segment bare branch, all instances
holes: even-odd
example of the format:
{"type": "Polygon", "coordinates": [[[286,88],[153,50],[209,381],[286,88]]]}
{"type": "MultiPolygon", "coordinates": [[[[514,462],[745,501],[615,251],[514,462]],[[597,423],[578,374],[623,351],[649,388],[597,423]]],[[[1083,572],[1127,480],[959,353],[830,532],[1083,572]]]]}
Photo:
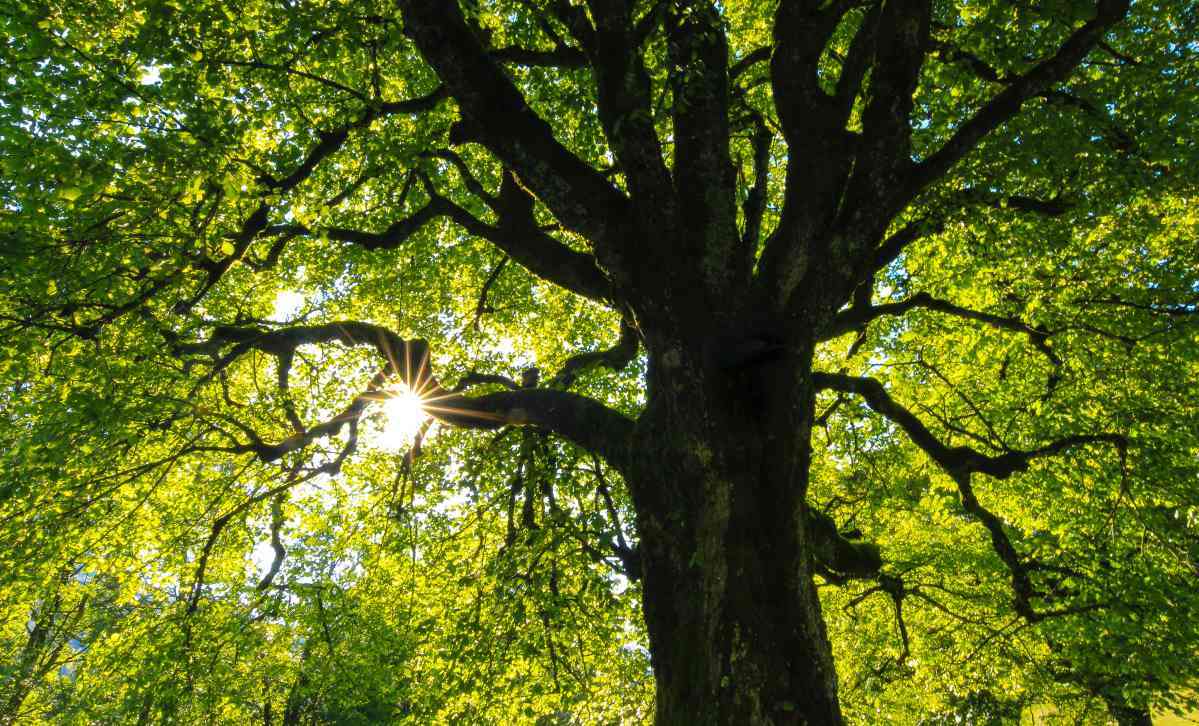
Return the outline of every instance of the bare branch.
{"type": "Polygon", "coordinates": [[[863,131],[851,184],[860,200],[870,200],[889,192],[897,174],[910,164],[911,115],[915,90],[928,43],[931,15],[931,0],[890,0],[883,4],[877,27],[873,32],[875,40],[869,92],[863,113],[863,131]]]}
{"type": "Polygon", "coordinates": [[[585,54],[579,49],[566,46],[561,46],[551,50],[542,50],[530,49],[517,46],[510,46],[489,51],[491,57],[500,63],[509,63],[529,67],[579,68],[585,66],[587,60],[585,54]]]}
{"type": "Polygon", "coordinates": [[[261,591],[270,587],[281,568],[283,560],[286,554],[286,550],[282,542],[280,533],[285,520],[283,509],[286,493],[281,491],[272,501],[271,512],[272,516],[270,534],[270,540],[274,555],[270,567],[258,584],[257,589],[261,591]]]}
{"type": "Polygon", "coordinates": [[[429,194],[428,202],[410,215],[393,223],[383,232],[369,232],[339,227],[311,230],[301,225],[279,225],[271,227],[268,231],[281,234],[323,235],[330,239],[353,243],[371,250],[392,249],[401,245],[435,219],[448,217],[469,233],[489,241],[538,277],[578,294],[602,302],[612,299],[611,286],[597,266],[594,256],[572,250],[544,232],[537,226],[532,213],[533,200],[516,182],[509,173],[498,197],[487,195],[483,198],[499,215],[499,227],[487,224],[462,207],[437,193],[426,178],[426,190],[429,194]]]}
{"type": "MultiPolygon", "coordinates": [[[[1117,151],[1128,152],[1136,148],[1137,144],[1134,138],[1094,103],[1082,97],[1064,90],[1046,89],[1036,95],[1049,102],[1068,106],[1082,111],[1102,124],[1106,128],[1110,143],[1117,151]]],[[[1004,73],[994,68],[977,56],[948,43],[938,41],[933,43],[938,49],[939,53],[946,61],[963,63],[976,75],[984,80],[994,83],[1009,84],[1016,82],[1019,77],[1004,73]]],[[[1099,43],[1099,47],[1105,47],[1105,43],[1099,43]]]]}
{"type": "Polygon", "coordinates": [[[873,257],[864,273],[868,275],[886,267],[896,260],[905,249],[916,241],[930,235],[939,233],[943,228],[943,220],[923,217],[910,222],[888,237],[874,250],[873,257]]]}
{"type": "MultiPolygon", "coordinates": [[[[595,77],[598,115],[618,164],[624,171],[637,213],[647,221],[672,219],[675,213],[675,200],[669,172],[664,161],[651,107],[651,85],[631,13],[631,4],[620,0],[593,0],[590,5],[595,25],[589,48],[589,59],[595,77]]],[[[646,21],[651,22],[661,11],[657,7],[648,13],[646,21]]]]}
{"type": "Polygon", "coordinates": [[[477,330],[484,315],[495,310],[488,304],[488,297],[491,289],[498,279],[511,258],[506,255],[494,266],[488,275],[480,291],[476,305],[474,317],[471,327],[477,330]]]}
{"type": "Polygon", "coordinates": [[[729,69],[729,76],[731,80],[736,80],[756,64],[769,61],[773,50],[773,46],[762,46],[746,54],[733,64],[729,69]]]}
{"type": "Polygon", "coordinates": [[[754,184],[749,190],[743,203],[744,229],[742,236],[742,245],[755,253],[761,236],[761,227],[767,204],[767,187],[769,179],[770,155],[773,136],[761,115],[755,111],[752,115],[755,131],[751,141],[754,154],[754,184]]]}
{"type": "Polygon", "coordinates": [[[560,371],[549,383],[549,387],[567,389],[571,387],[579,375],[585,371],[598,367],[605,367],[615,371],[621,370],[635,358],[639,347],[639,338],[636,330],[626,321],[622,319],[619,339],[615,346],[606,350],[583,353],[573,356],[567,360],[560,371]]]}
{"type": "MultiPolygon", "coordinates": [[[[951,476],[957,485],[964,509],[978,520],[988,530],[994,549],[1011,574],[1017,612],[1031,623],[1050,617],[1082,612],[1078,607],[1039,611],[1033,608],[1032,599],[1038,595],[1029,573],[1030,566],[1019,556],[1000,518],[979,503],[971,482],[972,474],[983,473],[1001,480],[1026,470],[1033,459],[1052,456],[1077,447],[1097,443],[1107,443],[1115,446],[1123,457],[1128,445],[1127,437],[1112,433],[1066,436],[1034,449],[1022,451],[1010,450],[995,456],[986,455],[968,446],[949,447],[936,438],[915,415],[893,400],[882,384],[875,379],[854,377],[838,374],[816,373],[814,378],[818,388],[836,390],[860,396],[871,409],[892,421],[939,466],[951,476]]],[[[1096,606],[1083,606],[1091,610],[1096,606]]]]}
{"type": "Polygon", "coordinates": [[[728,45],[720,12],[710,1],[670,5],[666,14],[667,47],[673,103],[672,115],[675,147],[674,160],[674,180],[680,215],[677,223],[683,228],[675,243],[680,257],[702,261],[700,276],[712,291],[725,292],[748,281],[752,266],[753,250],[742,250],[736,228],[736,176],[729,149],[729,104],[728,45]]]}
{"type": "MultiPolygon", "coordinates": [[[[328,131],[318,131],[318,143],[312,147],[298,166],[287,176],[279,179],[265,173],[259,175],[258,180],[268,193],[285,193],[308,179],[322,161],[343,147],[352,130],[366,127],[375,119],[389,115],[405,113],[417,113],[432,109],[447,96],[444,88],[440,87],[427,95],[411,99],[371,105],[354,120],[328,131]]],[[[242,259],[258,235],[269,228],[270,206],[264,198],[243,222],[240,229],[233,237],[233,251],[217,261],[201,256],[195,264],[206,273],[206,278],[196,293],[190,299],[177,303],[176,310],[184,314],[199,302],[236,262],[242,259]]],[[[282,245],[277,241],[268,255],[268,259],[276,259],[282,251],[282,245]]]]}
{"type": "Polygon", "coordinates": [[[780,219],[758,262],[758,283],[761,297],[787,303],[815,258],[824,256],[823,249],[831,241],[826,233],[838,210],[852,164],[856,138],[846,129],[838,101],[822,88],[818,72],[820,58],[841,19],[853,6],[852,0],[835,0],[824,4],[808,0],[783,0],[778,4],[774,27],[774,51],[771,56],[771,80],[774,104],[787,146],[787,167],[780,219]]]}

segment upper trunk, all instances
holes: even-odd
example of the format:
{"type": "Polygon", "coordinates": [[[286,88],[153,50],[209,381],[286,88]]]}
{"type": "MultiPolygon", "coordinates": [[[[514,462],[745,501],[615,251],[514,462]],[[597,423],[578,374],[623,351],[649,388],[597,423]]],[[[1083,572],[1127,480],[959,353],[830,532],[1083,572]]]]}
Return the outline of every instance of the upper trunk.
{"type": "Polygon", "coordinates": [[[644,567],[644,606],[657,685],[657,719],[659,724],[841,724],[833,664],[812,578],[805,497],[810,456],[809,438],[814,406],[810,343],[797,350],[760,342],[747,356],[705,345],[650,341],[650,403],[638,423],[632,464],[626,474],[636,503],[644,567]]]}

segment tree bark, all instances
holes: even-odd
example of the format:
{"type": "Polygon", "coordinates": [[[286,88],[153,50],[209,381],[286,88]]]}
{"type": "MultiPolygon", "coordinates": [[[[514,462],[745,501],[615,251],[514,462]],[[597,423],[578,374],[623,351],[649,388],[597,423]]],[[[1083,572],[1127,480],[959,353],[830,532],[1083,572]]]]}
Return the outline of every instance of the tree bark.
{"type": "Polygon", "coordinates": [[[733,360],[708,346],[650,342],[649,405],[637,425],[627,477],[637,510],[644,572],[644,607],[657,686],[657,724],[840,724],[835,671],[811,571],[806,495],[815,391],[811,379],[811,345],[764,360],[733,360]]]}

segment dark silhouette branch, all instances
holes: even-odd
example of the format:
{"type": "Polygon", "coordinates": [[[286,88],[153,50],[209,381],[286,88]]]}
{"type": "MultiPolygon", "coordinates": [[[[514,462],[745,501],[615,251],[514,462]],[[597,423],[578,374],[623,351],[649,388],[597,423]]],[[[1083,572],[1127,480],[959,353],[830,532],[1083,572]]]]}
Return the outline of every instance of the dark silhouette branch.
{"type": "Polygon", "coordinates": [[[497,213],[499,225],[487,224],[459,205],[438,194],[426,178],[425,184],[429,199],[423,206],[378,233],[340,227],[313,230],[301,225],[277,225],[269,229],[272,233],[312,236],[320,235],[332,240],[347,242],[372,250],[394,249],[402,245],[431,222],[440,218],[449,218],[467,232],[490,242],[538,277],[580,295],[602,302],[608,302],[612,296],[611,288],[592,255],[574,251],[540,229],[533,218],[533,200],[508,173],[498,196],[486,195],[481,198],[497,213]]]}
{"type": "Polygon", "coordinates": [[[472,397],[442,387],[431,370],[428,343],[419,339],[406,340],[382,326],[356,321],[346,321],[315,325],[295,326],[272,330],[250,327],[216,326],[207,342],[175,345],[177,356],[199,353],[213,355],[216,359],[211,371],[197,384],[201,386],[253,349],[277,357],[291,356],[299,346],[337,343],[346,346],[371,346],[385,363],[366,390],[357,396],[339,415],[271,445],[249,429],[242,428],[251,441],[228,448],[233,453],[254,453],[265,462],[274,461],[319,439],[337,434],[346,424],[354,425],[371,402],[389,397],[386,388],[389,382],[402,382],[422,398],[426,412],[440,422],[457,427],[484,430],[510,425],[532,425],[547,429],[603,457],[619,469],[627,459],[632,420],[594,400],[567,391],[542,388],[524,388],[472,397]]]}
{"type": "Polygon", "coordinates": [[[480,42],[463,17],[458,4],[432,0],[404,0],[399,3],[404,20],[404,33],[412,40],[456,100],[463,118],[450,136],[455,143],[475,141],[483,144],[541,200],[563,224],[593,241],[598,248],[619,249],[629,242],[619,231],[619,220],[625,220],[629,201],[602,175],[555,140],[550,126],[531,109],[515,85],[480,42]]]}
{"type": "Polygon", "coordinates": [[[894,400],[877,379],[824,373],[815,373],[814,378],[817,387],[855,394],[863,399],[869,408],[893,422],[942,469],[952,477],[958,489],[964,510],[980,522],[988,531],[994,550],[1011,574],[1016,609],[1019,615],[1032,623],[1046,618],[1078,613],[1098,607],[1091,605],[1044,610],[1035,610],[1032,600],[1040,595],[1033,585],[1029,565],[1019,554],[1007,533],[1002,520],[978,501],[971,480],[974,473],[982,473],[1001,480],[1027,470],[1032,460],[1055,455],[1076,447],[1098,443],[1115,445],[1123,458],[1128,445],[1126,437],[1112,433],[1066,436],[1034,449],[1026,450],[1009,450],[997,455],[989,455],[967,446],[946,446],[913,414],[894,400]]]}
{"type": "Polygon", "coordinates": [[[762,116],[755,111],[751,116],[754,127],[754,133],[751,140],[754,165],[754,183],[750,188],[743,203],[744,229],[742,235],[742,245],[755,252],[760,241],[762,222],[767,206],[767,189],[769,178],[770,154],[773,135],[762,116]]]}
{"type": "Polygon", "coordinates": [[[912,413],[893,399],[881,382],[872,378],[818,372],[813,375],[818,388],[851,393],[861,397],[871,409],[892,421],[941,468],[952,475],[981,473],[1001,480],[1028,469],[1034,459],[1055,455],[1074,447],[1095,443],[1107,443],[1122,447],[1127,446],[1127,439],[1121,435],[1110,433],[1067,436],[1034,449],[1026,450],[1009,450],[997,455],[988,455],[968,446],[946,446],[912,413]]]}
{"type": "Polygon", "coordinates": [[[559,373],[550,380],[548,387],[567,389],[571,387],[580,374],[591,369],[602,367],[615,371],[623,370],[636,356],[639,348],[639,338],[636,330],[626,321],[621,320],[620,337],[617,343],[609,349],[577,354],[567,359],[559,373]]]}
{"type": "Polygon", "coordinates": [[[712,290],[729,290],[748,281],[754,252],[745,250],[739,243],[736,227],[736,176],[730,152],[728,45],[721,14],[712,3],[705,1],[669,6],[665,18],[671,94],[674,148],[673,164],[675,191],[679,204],[681,234],[677,239],[678,255],[687,259],[704,260],[699,274],[712,290]]]}
{"type": "Polygon", "coordinates": [[[1038,64],[1028,72],[1013,78],[1007,86],[989,101],[972,117],[961,124],[956,132],[941,148],[915,167],[909,176],[910,186],[900,194],[904,200],[909,200],[926,187],[941,177],[994,130],[1019,112],[1024,102],[1049,90],[1056,83],[1062,82],[1085,57],[1102,39],[1107,30],[1124,18],[1130,5],[1129,0],[1098,0],[1095,17],[1073,32],[1052,56],[1038,64]]]}
{"type": "MultiPolygon", "coordinates": [[[[588,4],[595,22],[590,35],[588,55],[596,83],[596,101],[599,119],[618,166],[623,170],[637,213],[646,218],[671,219],[675,214],[675,201],[670,174],[666,166],[654,121],[651,99],[651,83],[640,48],[641,40],[633,21],[631,4],[620,0],[594,0],[588,4]]],[[[647,24],[646,31],[660,19],[661,9],[653,8],[642,20],[647,24]]]]}
{"type": "Polygon", "coordinates": [[[1040,325],[1031,325],[1018,319],[969,309],[921,292],[899,302],[876,305],[856,305],[837,314],[821,337],[826,340],[860,329],[875,319],[886,316],[901,315],[915,308],[926,309],[982,323],[996,328],[1024,334],[1038,351],[1043,354],[1053,367],[1048,386],[1051,392],[1060,378],[1060,372],[1063,362],[1051,346],[1050,339],[1055,333],[1040,325]]]}

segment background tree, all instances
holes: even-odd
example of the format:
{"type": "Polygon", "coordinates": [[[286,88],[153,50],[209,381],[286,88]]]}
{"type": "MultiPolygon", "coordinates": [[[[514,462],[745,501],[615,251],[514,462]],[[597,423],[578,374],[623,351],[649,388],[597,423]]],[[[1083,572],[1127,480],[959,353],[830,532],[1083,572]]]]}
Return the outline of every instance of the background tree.
{"type": "Polygon", "coordinates": [[[2,350],[4,470],[0,485],[6,717],[60,721],[511,722],[785,723],[1007,721],[1040,706],[1049,717],[1147,723],[1150,707],[1186,707],[1199,639],[1199,505],[1196,488],[1199,267],[1196,218],[1197,16],[1188,2],[751,2],[405,0],[387,3],[15,3],[4,14],[2,350]],[[417,391],[433,420],[397,449],[389,431],[404,420],[402,387],[417,391]]]}

